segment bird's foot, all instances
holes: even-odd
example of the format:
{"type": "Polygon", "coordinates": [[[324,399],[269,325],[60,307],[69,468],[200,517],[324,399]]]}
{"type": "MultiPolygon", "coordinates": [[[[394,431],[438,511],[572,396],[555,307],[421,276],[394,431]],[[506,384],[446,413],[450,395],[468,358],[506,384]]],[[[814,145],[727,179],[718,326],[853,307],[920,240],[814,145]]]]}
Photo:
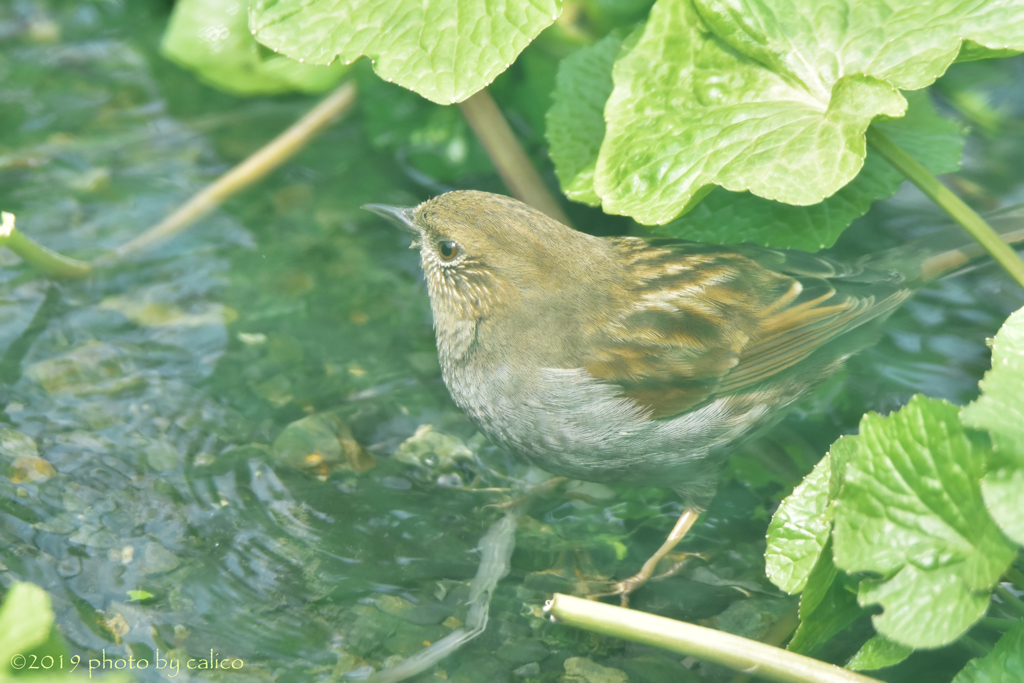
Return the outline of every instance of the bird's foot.
{"type": "Polygon", "coordinates": [[[587,595],[588,599],[595,600],[604,597],[619,596],[621,606],[628,607],[629,595],[649,581],[659,581],[673,576],[681,571],[691,557],[703,557],[698,553],[678,553],[672,555],[668,555],[661,559],[670,561],[666,570],[656,575],[652,574],[658,563],[649,566],[645,564],[638,573],[628,578],[610,584],[607,591],[587,595]]]}
{"type": "Polygon", "coordinates": [[[690,552],[682,552],[668,555],[665,559],[668,563],[668,567],[661,573],[651,578],[652,581],[659,581],[668,578],[677,574],[684,568],[690,558],[698,558],[702,560],[707,560],[708,558],[704,553],[690,552]]]}
{"type": "MultiPolygon", "coordinates": [[[[701,514],[701,509],[693,505],[687,505],[667,538],[660,548],[647,560],[636,575],[612,585],[612,589],[607,593],[590,596],[594,599],[611,595],[619,595],[622,607],[628,606],[628,596],[652,577],[660,561],[669,555],[686,534],[701,514]]],[[[668,576],[678,571],[677,567],[668,573],[668,576]]]]}
{"type": "Polygon", "coordinates": [[[500,503],[491,504],[483,507],[491,507],[499,509],[505,509],[522,505],[531,501],[535,498],[539,496],[554,490],[569,480],[567,477],[552,477],[532,487],[525,494],[500,503]]]}

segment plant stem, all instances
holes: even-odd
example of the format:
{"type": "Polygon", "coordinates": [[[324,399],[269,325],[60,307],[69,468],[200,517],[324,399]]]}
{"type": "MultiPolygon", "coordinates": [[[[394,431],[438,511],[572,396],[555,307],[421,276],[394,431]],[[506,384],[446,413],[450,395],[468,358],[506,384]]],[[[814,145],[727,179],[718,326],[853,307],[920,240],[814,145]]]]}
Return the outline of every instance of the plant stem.
{"type": "Polygon", "coordinates": [[[1024,264],[1019,257],[982,218],[919,163],[877,129],[870,127],[867,132],[867,141],[878,153],[945,211],[973,237],[1020,285],[1024,288],[1024,264]]]}
{"type": "Polygon", "coordinates": [[[133,239],[117,248],[113,253],[97,259],[96,265],[108,265],[117,260],[146,248],[181,231],[218,206],[229,197],[259,181],[306,146],[313,138],[338,118],[349,111],[356,99],[356,88],[350,80],[340,86],[294,124],[273,140],[198,193],[182,206],[159,223],[133,239]]]}
{"type": "MultiPolygon", "coordinates": [[[[771,628],[762,642],[768,645],[778,647],[790,637],[798,627],[800,622],[799,615],[799,601],[794,601],[792,608],[785,613],[771,628]]],[[[752,674],[748,672],[738,672],[729,683],[746,683],[750,678],[752,674]]]]}
{"type": "Polygon", "coordinates": [[[1012,582],[1020,589],[1024,590],[1024,573],[1017,569],[1011,565],[1004,574],[1005,578],[1012,582]]]}
{"type": "Polygon", "coordinates": [[[467,121],[483,145],[496,169],[513,196],[566,225],[572,225],[550,192],[517,139],[507,121],[487,90],[483,89],[461,103],[460,107],[467,121]]]}
{"type": "Polygon", "coordinates": [[[994,591],[999,597],[1007,608],[1021,616],[1024,617],[1024,601],[1017,597],[1001,584],[997,584],[994,591]]]}
{"type": "Polygon", "coordinates": [[[779,683],[877,683],[876,679],[775,647],[719,631],[611,605],[560,594],[555,594],[545,609],[554,619],[572,626],[661,648],[674,652],[703,659],[740,671],[748,672],[767,680],[779,683]]]}
{"type": "Polygon", "coordinates": [[[995,617],[983,617],[979,620],[978,625],[992,629],[1001,632],[1005,632],[1014,626],[1020,620],[1016,619],[1012,619],[995,617]]]}
{"type": "Polygon", "coordinates": [[[15,215],[3,211],[0,227],[0,246],[5,246],[15,253],[26,262],[50,277],[63,279],[78,278],[88,275],[92,270],[91,264],[64,256],[36,243],[15,229],[15,215]]]}
{"type": "Polygon", "coordinates": [[[967,635],[962,635],[959,640],[959,643],[968,650],[976,657],[983,657],[989,654],[990,649],[986,647],[976,640],[967,635]]]}

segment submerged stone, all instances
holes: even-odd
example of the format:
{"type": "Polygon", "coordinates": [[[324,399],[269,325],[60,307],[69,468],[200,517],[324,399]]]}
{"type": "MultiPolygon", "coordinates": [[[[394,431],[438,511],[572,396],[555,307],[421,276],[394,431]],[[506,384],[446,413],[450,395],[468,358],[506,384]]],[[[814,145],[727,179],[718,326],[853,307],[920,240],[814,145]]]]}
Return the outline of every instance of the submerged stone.
{"type": "Polygon", "coordinates": [[[336,415],[322,412],[290,423],[273,442],[273,453],[276,461],[284,465],[321,474],[325,476],[338,469],[361,473],[373,468],[376,464],[375,459],[354,438],[348,425],[336,415]]]}
{"type": "Polygon", "coordinates": [[[559,683],[628,683],[629,679],[626,673],[618,669],[602,666],[587,658],[573,657],[565,661],[564,666],[566,673],[559,679],[559,683]]]}
{"type": "Polygon", "coordinates": [[[79,395],[98,394],[112,394],[144,383],[144,378],[140,375],[129,355],[112,344],[90,340],[54,358],[37,362],[27,367],[24,372],[25,376],[39,384],[50,393],[67,393],[79,395]]]}
{"type": "Polygon", "coordinates": [[[459,460],[473,457],[474,453],[462,440],[450,435],[434,431],[432,425],[424,424],[419,427],[414,434],[401,444],[395,454],[395,458],[401,462],[412,465],[435,468],[445,470],[453,468],[459,460]]]}

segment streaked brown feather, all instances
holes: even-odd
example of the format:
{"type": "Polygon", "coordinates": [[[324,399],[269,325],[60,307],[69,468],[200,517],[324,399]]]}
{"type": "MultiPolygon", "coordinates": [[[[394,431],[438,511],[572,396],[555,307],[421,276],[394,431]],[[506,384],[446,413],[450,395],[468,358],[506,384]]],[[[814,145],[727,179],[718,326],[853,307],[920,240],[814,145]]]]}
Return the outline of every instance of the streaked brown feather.
{"type": "Polygon", "coordinates": [[[653,418],[676,415],[724,395],[742,393],[793,368],[840,335],[891,311],[910,294],[898,275],[878,272],[864,278],[862,271],[821,257],[745,246],[734,248],[673,241],[646,242],[635,238],[621,238],[614,241],[637,275],[632,293],[615,326],[595,331],[585,369],[597,378],[620,386],[624,394],[650,410],[653,418]]]}

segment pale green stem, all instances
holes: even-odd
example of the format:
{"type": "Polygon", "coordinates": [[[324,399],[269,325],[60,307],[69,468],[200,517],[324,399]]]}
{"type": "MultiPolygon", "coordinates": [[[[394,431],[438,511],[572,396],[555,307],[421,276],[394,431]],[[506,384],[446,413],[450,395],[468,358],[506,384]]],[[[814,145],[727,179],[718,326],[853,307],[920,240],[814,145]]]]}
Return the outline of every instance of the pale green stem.
{"type": "Polygon", "coordinates": [[[554,620],[571,626],[660,648],[722,665],[737,671],[747,672],[766,680],[781,683],[878,683],[876,679],[776,647],[723,632],[611,605],[556,593],[545,608],[554,620]]]}
{"type": "Polygon", "coordinates": [[[1020,285],[1024,288],[1024,264],[1014,250],[1006,244],[996,231],[966,204],[919,163],[877,129],[870,127],[867,132],[867,141],[878,153],[945,211],[973,237],[1020,285]]]}
{"type": "MultiPolygon", "coordinates": [[[[762,642],[768,645],[775,646],[779,646],[784,642],[793,634],[800,624],[799,611],[799,601],[794,601],[792,606],[771,628],[767,635],[762,642]]],[[[730,683],[745,683],[751,678],[751,674],[746,672],[741,672],[736,674],[730,683]]]]}
{"type": "Polygon", "coordinates": [[[972,637],[964,635],[960,637],[958,642],[973,653],[975,657],[982,657],[988,654],[990,650],[972,637]]]}
{"type": "Polygon", "coordinates": [[[572,225],[552,195],[513,132],[506,119],[489,93],[484,88],[459,104],[467,121],[482,144],[501,178],[513,196],[565,225],[572,225]]]}
{"type": "Polygon", "coordinates": [[[1004,632],[1008,630],[1018,623],[1019,619],[1013,619],[994,617],[984,617],[978,621],[978,625],[990,628],[997,631],[1004,632]]]}
{"type": "Polygon", "coordinates": [[[1022,601],[1014,595],[1006,588],[1000,584],[997,584],[994,593],[999,596],[1003,603],[1009,609],[1021,616],[1024,617],[1024,601],[1022,601]]]}
{"type": "Polygon", "coordinates": [[[79,278],[88,275],[92,270],[91,264],[64,256],[36,243],[15,229],[15,215],[3,211],[0,227],[0,246],[5,246],[15,253],[27,263],[52,278],[64,279],[79,278]]]}

